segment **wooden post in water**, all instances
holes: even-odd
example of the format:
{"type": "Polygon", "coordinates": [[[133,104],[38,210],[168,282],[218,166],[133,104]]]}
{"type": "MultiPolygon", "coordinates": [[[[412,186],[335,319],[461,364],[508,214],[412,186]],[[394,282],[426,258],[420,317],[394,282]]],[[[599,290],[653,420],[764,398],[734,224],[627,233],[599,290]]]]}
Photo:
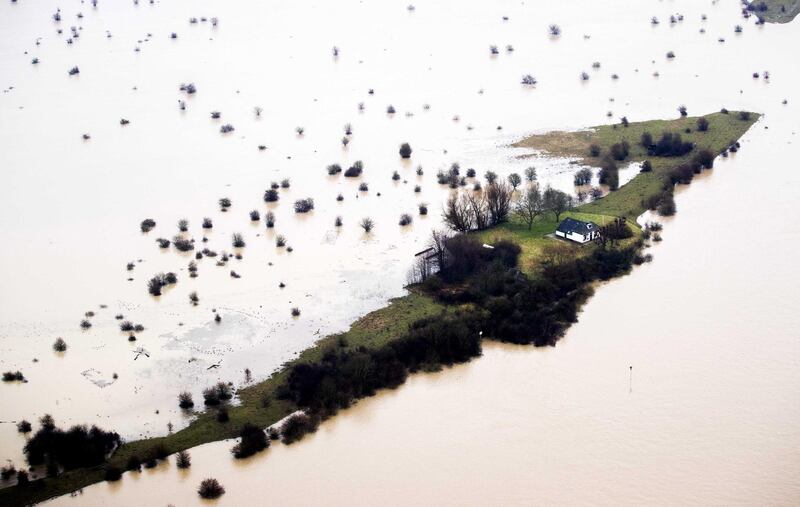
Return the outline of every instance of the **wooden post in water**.
{"type": "Polygon", "coordinates": [[[632,366],[629,366],[629,393],[633,392],[632,391],[632,366]]]}

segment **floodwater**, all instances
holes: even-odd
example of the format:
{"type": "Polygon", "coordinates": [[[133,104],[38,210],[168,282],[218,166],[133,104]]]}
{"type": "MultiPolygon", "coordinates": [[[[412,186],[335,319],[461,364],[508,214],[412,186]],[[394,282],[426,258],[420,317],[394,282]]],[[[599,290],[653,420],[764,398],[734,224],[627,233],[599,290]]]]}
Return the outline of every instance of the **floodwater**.
{"type": "Polygon", "coordinates": [[[59,423],[98,422],[131,438],[186,423],[175,407],[175,393],[187,388],[196,394],[217,378],[241,384],[245,366],[259,379],[317,339],[401,294],[410,258],[438,222],[438,204],[448,193],[435,182],[435,172],[452,164],[505,174],[535,164],[542,182],[569,189],[576,165],[540,157],[520,161],[506,145],[527,133],[588,126],[626,115],[631,121],[674,117],[681,103],[693,114],[740,108],[766,113],[743,140],[743,149],[677,193],[678,216],[665,221],[664,242],[653,247],[654,262],[599,288],[565,338],[553,350],[487,345],[483,359],[410,381],[344,412],[297,445],[276,447],[243,463],[231,459],[228,441],[192,449],[193,469],[179,473],[172,463],[52,502],[75,505],[200,504],[195,490],[202,477],[216,476],[228,489],[220,504],[482,504],[624,504],[796,505],[800,500],[800,307],[793,295],[800,278],[794,259],[800,239],[796,208],[799,64],[792,50],[800,41],[799,23],[760,27],[739,17],[738,1],[596,2],[578,0],[537,5],[515,2],[442,2],[430,5],[380,2],[256,3],[205,2],[61,4],[63,20],[53,24],[54,1],[0,5],[0,124],[4,247],[1,251],[0,368],[23,370],[29,383],[1,386],[0,455],[20,463],[21,438],[11,422],[52,412],[59,423]],[[187,278],[188,256],[158,251],[153,239],[174,236],[178,218],[190,218],[190,234],[200,241],[203,216],[215,219],[208,248],[230,251],[230,233],[242,231],[248,243],[242,258],[220,268],[203,258],[196,280],[187,278]],[[248,222],[247,211],[268,209],[260,199],[271,180],[292,179],[276,207],[276,232],[248,222]],[[364,160],[370,191],[356,198],[358,182],[326,176],[325,165],[364,160]],[[145,280],[164,270],[177,271],[180,282],[157,300],[146,295],[145,280]],[[115,328],[117,312],[147,327],[133,345],[115,328]],[[402,229],[396,219],[422,201],[431,203],[431,214],[402,229]],[[310,195],[318,205],[308,217],[292,214],[290,203],[310,195]],[[354,224],[366,214],[376,219],[377,229],[367,237],[354,224]],[[400,162],[396,147],[407,140],[414,150],[410,163],[400,162]],[[157,230],[142,236],[137,223],[147,216],[157,220],[157,230]],[[92,329],[82,332],[77,325],[88,309],[96,312],[92,329]],[[286,234],[293,253],[274,248],[274,235],[286,234]],[[182,82],[195,82],[199,92],[189,98],[177,91],[182,82]],[[62,356],[49,349],[58,335],[71,346],[62,356]],[[348,121],[355,131],[346,149],[339,142],[348,121]],[[547,25],[556,22],[564,31],[556,40],[547,36],[547,25]],[[540,80],[534,89],[518,84],[527,72],[540,80]],[[191,16],[217,16],[219,24],[188,22],[191,16]],[[65,43],[71,25],[84,27],[71,46],[65,43]],[[231,212],[218,212],[219,197],[232,198],[231,212]],[[192,289],[201,295],[198,308],[188,305],[192,289]],[[237,129],[224,137],[218,129],[226,121],[237,129]],[[345,220],[340,233],[332,225],[337,214],[345,220]],[[679,12],[685,19],[671,26],[668,17],[679,12]],[[299,320],[288,315],[294,305],[303,310],[299,320]],[[133,361],[139,345],[151,353],[133,361]],[[124,265],[141,258],[131,274],[124,265]],[[769,70],[770,80],[750,76],[769,70]]]}

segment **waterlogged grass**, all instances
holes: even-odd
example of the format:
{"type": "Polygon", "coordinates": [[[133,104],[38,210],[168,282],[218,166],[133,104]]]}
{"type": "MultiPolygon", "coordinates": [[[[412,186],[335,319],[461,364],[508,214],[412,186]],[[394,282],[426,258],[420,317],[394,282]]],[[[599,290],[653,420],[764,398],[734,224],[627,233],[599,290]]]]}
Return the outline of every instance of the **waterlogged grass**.
{"type": "MultiPolygon", "coordinates": [[[[357,320],[348,331],[323,338],[313,347],[306,350],[296,359],[287,363],[275,374],[266,380],[241,389],[236,393],[242,404],[228,407],[229,423],[216,422],[216,410],[212,409],[197,414],[197,418],[186,428],[167,436],[130,442],[123,445],[112,457],[109,464],[123,469],[131,456],[137,456],[143,459],[151,455],[154,449],[160,446],[169,454],[210,442],[238,437],[242,426],[246,423],[267,427],[298,409],[293,403],[275,399],[274,391],[287,379],[290,367],[297,363],[318,361],[329,347],[357,348],[363,346],[369,349],[377,348],[404,334],[412,322],[446,311],[446,307],[423,294],[412,292],[406,296],[392,300],[390,304],[357,320]],[[268,405],[264,406],[264,398],[269,399],[268,405]]],[[[27,505],[65,494],[104,480],[103,466],[70,471],[57,477],[34,481],[24,488],[14,487],[0,490],[0,505],[5,506],[27,505]]]]}
{"type": "Polygon", "coordinates": [[[709,125],[707,131],[698,131],[697,126],[698,117],[684,117],[672,120],[655,120],[631,123],[626,128],[620,124],[601,126],[574,132],[554,132],[531,136],[517,142],[514,146],[538,149],[556,156],[575,158],[587,165],[597,166],[613,144],[628,141],[631,153],[624,163],[650,160],[653,172],[639,174],[629,182],[601,199],[580,206],[577,211],[597,215],[620,216],[634,219],[646,210],[642,203],[647,199],[662,192],[667,174],[676,167],[689,161],[698,150],[707,149],[717,156],[740,138],[759,118],[760,114],[750,113],[748,119],[741,119],[739,111],[731,111],[727,114],[715,113],[704,116],[709,125]],[[656,141],[665,132],[679,133],[684,140],[695,144],[696,148],[684,157],[650,157],[641,143],[641,135],[648,131],[656,141]],[[593,158],[589,152],[592,143],[601,148],[601,155],[593,158]]]}

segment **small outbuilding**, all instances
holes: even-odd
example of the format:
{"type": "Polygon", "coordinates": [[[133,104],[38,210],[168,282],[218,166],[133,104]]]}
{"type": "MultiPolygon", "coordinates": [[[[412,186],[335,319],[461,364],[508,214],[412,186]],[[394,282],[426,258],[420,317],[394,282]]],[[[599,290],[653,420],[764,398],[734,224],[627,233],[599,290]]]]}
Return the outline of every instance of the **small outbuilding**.
{"type": "Polygon", "coordinates": [[[586,222],[571,218],[565,218],[559,225],[555,232],[556,236],[583,244],[596,239],[599,235],[599,227],[595,224],[591,222],[586,222]]]}

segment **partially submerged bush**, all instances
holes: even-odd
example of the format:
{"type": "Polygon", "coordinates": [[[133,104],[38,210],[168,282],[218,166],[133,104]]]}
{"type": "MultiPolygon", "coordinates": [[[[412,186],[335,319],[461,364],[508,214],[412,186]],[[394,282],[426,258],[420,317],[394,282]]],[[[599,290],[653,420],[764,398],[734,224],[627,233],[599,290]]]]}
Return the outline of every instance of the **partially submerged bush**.
{"type": "Polygon", "coordinates": [[[232,236],[232,246],[235,248],[242,248],[246,246],[246,244],[242,235],[243,234],[237,233],[233,233],[232,236]]]}
{"type": "Polygon", "coordinates": [[[294,211],[297,213],[306,213],[314,209],[314,203],[313,199],[309,197],[310,198],[300,199],[294,202],[294,211]]]}
{"type": "Polygon", "coordinates": [[[178,395],[179,407],[183,409],[188,409],[194,406],[193,398],[190,392],[184,391],[178,395]]]}
{"type": "Polygon", "coordinates": [[[273,228],[275,224],[275,216],[273,212],[272,211],[268,211],[265,215],[265,224],[267,228],[273,228]]]}
{"type": "Polygon", "coordinates": [[[428,205],[425,203],[420,203],[418,206],[418,210],[420,215],[427,215],[428,211],[428,205]]]}
{"type": "Polygon", "coordinates": [[[71,470],[77,468],[96,466],[104,462],[107,455],[123,442],[121,438],[116,432],[107,432],[95,426],[88,428],[84,425],[76,425],[65,431],[56,427],[50,417],[42,417],[42,428],[28,441],[24,448],[27,461],[32,466],[41,465],[48,461],[56,463],[66,470],[71,470]]]}
{"type": "Polygon", "coordinates": [[[411,145],[407,143],[403,143],[400,147],[399,152],[401,158],[407,159],[411,157],[412,151],[411,145]]]}
{"type": "Polygon", "coordinates": [[[173,244],[175,248],[179,251],[186,252],[194,250],[194,245],[193,241],[188,239],[177,236],[173,237],[173,244]]]}
{"type": "Polygon", "coordinates": [[[163,238],[157,238],[156,241],[159,247],[163,249],[169,248],[171,244],[170,240],[163,238]]]}
{"type": "Polygon", "coordinates": [[[191,467],[191,456],[186,450],[182,450],[177,453],[176,458],[176,464],[177,468],[182,469],[186,469],[191,467]]]}
{"type": "Polygon", "coordinates": [[[264,198],[263,198],[265,202],[275,202],[279,200],[279,195],[277,190],[271,188],[266,190],[264,194],[264,198]]]}
{"type": "Polygon", "coordinates": [[[155,220],[149,218],[144,220],[140,223],[140,228],[142,232],[148,232],[153,229],[156,225],[156,224],[155,220]]]}
{"type": "Polygon", "coordinates": [[[355,161],[353,165],[346,170],[344,174],[345,177],[356,177],[360,176],[363,172],[364,167],[363,166],[363,162],[359,161],[355,161]]]}
{"type": "Polygon", "coordinates": [[[375,224],[374,220],[369,217],[364,217],[360,222],[359,224],[361,228],[366,232],[364,233],[370,233],[372,229],[373,229],[375,224]]]}
{"type": "Polygon", "coordinates": [[[291,314],[293,317],[297,317],[300,316],[301,312],[299,308],[297,307],[293,307],[291,310],[291,314]]]}
{"type": "Polygon", "coordinates": [[[120,480],[122,476],[122,470],[115,466],[109,464],[104,470],[104,478],[106,481],[113,482],[120,480]]]}
{"type": "Polygon", "coordinates": [[[206,229],[210,229],[213,228],[213,223],[211,218],[205,217],[202,221],[202,228],[206,229]]]}
{"type": "Polygon", "coordinates": [[[218,498],[223,495],[225,491],[224,487],[220,484],[218,480],[213,478],[208,478],[203,480],[200,484],[198,491],[199,496],[206,499],[213,499],[218,498]]]}
{"type": "Polygon", "coordinates": [[[288,445],[300,439],[306,434],[316,431],[319,423],[318,419],[303,413],[291,415],[283,424],[280,431],[283,443],[288,445]]]}
{"type": "Polygon", "coordinates": [[[18,371],[7,371],[2,374],[2,379],[4,382],[23,381],[25,380],[24,376],[21,371],[17,370],[18,371]]]}
{"type": "Polygon", "coordinates": [[[402,213],[400,217],[399,224],[401,226],[405,226],[409,225],[413,222],[413,218],[410,214],[406,213],[402,213]]]}
{"type": "Polygon", "coordinates": [[[277,235],[276,238],[276,246],[279,247],[284,247],[286,243],[286,238],[282,235],[277,235]]]}
{"type": "Polygon", "coordinates": [[[224,198],[220,198],[218,202],[220,207],[223,211],[227,211],[227,209],[231,207],[232,203],[230,199],[226,197],[222,197],[224,198]]]}
{"type": "Polygon", "coordinates": [[[249,214],[250,220],[254,222],[260,220],[261,216],[259,211],[257,210],[251,210],[249,214]]]}
{"type": "Polygon", "coordinates": [[[204,404],[208,406],[215,406],[220,404],[220,400],[218,391],[214,387],[208,388],[203,390],[202,394],[204,399],[204,404]]]}
{"type": "Polygon", "coordinates": [[[26,420],[21,420],[17,425],[17,431],[24,434],[28,433],[32,431],[32,426],[30,422],[26,420]]]}
{"type": "Polygon", "coordinates": [[[338,174],[342,172],[342,167],[338,164],[332,164],[327,166],[327,173],[330,175],[334,175],[338,174]]]}
{"type": "Polygon", "coordinates": [[[57,352],[63,352],[67,350],[67,344],[63,338],[59,337],[58,337],[53,344],[53,350],[57,352]]]}
{"type": "Polygon", "coordinates": [[[246,458],[255,454],[269,447],[269,440],[265,432],[259,428],[249,423],[245,423],[240,432],[240,442],[235,445],[231,450],[235,458],[240,459],[246,458]]]}

